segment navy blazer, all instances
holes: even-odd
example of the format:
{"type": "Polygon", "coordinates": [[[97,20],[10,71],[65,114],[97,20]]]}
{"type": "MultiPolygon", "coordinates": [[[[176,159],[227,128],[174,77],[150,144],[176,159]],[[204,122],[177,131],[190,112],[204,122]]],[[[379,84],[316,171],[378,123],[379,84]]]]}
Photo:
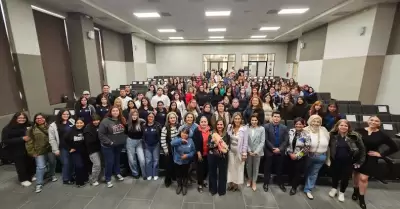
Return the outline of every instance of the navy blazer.
{"type": "MultiPolygon", "coordinates": [[[[274,128],[272,123],[269,123],[264,125],[265,131],[265,141],[264,154],[267,156],[272,156],[273,154],[272,149],[274,148],[275,138],[274,128]]],[[[288,130],[286,126],[282,124],[279,124],[279,132],[280,142],[279,147],[278,147],[282,155],[283,154],[284,154],[286,149],[288,145],[289,139],[288,130]]]]}

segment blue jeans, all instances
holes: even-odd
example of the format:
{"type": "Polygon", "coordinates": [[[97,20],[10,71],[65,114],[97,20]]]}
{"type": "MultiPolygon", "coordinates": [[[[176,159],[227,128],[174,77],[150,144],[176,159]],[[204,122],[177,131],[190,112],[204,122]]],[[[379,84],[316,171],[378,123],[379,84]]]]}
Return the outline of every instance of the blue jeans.
{"type": "Polygon", "coordinates": [[[318,154],[316,155],[310,155],[307,160],[306,169],[306,173],[305,171],[306,176],[306,180],[304,190],[305,193],[310,192],[315,186],[316,181],[320,170],[324,164],[326,160],[326,154],[318,154]]]}
{"type": "Polygon", "coordinates": [[[128,137],[126,144],[127,153],[129,165],[131,171],[133,176],[139,176],[138,166],[138,162],[136,161],[139,161],[140,169],[141,172],[143,177],[146,177],[145,166],[145,159],[142,140],[138,139],[132,139],[128,137]]]}
{"type": "Polygon", "coordinates": [[[101,146],[102,152],[104,157],[105,167],[105,178],[106,182],[107,182],[111,181],[111,177],[113,173],[116,175],[120,174],[120,156],[124,145],[118,145],[114,146],[108,147],[101,146]]]}
{"type": "Polygon", "coordinates": [[[48,162],[48,172],[50,176],[54,176],[55,175],[56,163],[56,159],[55,155],[51,152],[41,155],[35,157],[36,167],[36,179],[37,177],[36,184],[39,185],[43,185],[44,183],[44,178],[46,171],[46,165],[48,162]]]}
{"type": "Polygon", "coordinates": [[[147,176],[150,177],[158,176],[158,168],[160,152],[160,145],[158,144],[154,146],[151,146],[144,144],[145,150],[146,171],[147,176]]]}
{"type": "Polygon", "coordinates": [[[70,155],[69,150],[63,148],[61,149],[60,150],[60,158],[62,165],[62,178],[64,182],[68,181],[72,181],[73,165],[71,158],[71,153],[70,155]]]}

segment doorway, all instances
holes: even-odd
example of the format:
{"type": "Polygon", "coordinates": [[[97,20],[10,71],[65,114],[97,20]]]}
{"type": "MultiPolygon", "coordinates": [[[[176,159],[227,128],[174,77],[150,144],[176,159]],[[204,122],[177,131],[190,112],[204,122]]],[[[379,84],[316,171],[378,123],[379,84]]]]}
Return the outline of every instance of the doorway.
{"type": "Polygon", "coordinates": [[[267,74],[267,62],[259,61],[250,61],[248,62],[249,70],[249,75],[252,76],[266,76],[267,74]]]}

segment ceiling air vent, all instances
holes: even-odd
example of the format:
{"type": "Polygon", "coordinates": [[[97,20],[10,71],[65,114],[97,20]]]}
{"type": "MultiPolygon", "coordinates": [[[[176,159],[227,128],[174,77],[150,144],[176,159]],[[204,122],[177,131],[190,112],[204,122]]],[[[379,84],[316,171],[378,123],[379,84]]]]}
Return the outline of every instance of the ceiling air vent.
{"type": "Polygon", "coordinates": [[[267,11],[267,14],[277,14],[278,12],[278,10],[274,10],[276,9],[267,11]]]}
{"type": "Polygon", "coordinates": [[[166,12],[162,12],[159,14],[163,17],[169,17],[172,15],[170,13],[166,12]]]}
{"type": "Polygon", "coordinates": [[[343,16],[351,14],[353,12],[347,11],[341,11],[343,12],[338,12],[333,14],[332,16],[343,16]]]}

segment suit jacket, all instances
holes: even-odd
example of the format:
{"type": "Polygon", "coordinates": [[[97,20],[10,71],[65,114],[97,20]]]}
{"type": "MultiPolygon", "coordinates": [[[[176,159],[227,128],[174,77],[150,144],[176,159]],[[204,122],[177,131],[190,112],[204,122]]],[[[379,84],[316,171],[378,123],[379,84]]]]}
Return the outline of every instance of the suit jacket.
{"type": "MultiPolygon", "coordinates": [[[[274,128],[272,123],[269,123],[264,125],[265,131],[265,143],[264,152],[265,156],[272,156],[273,154],[272,149],[274,148],[275,138],[274,128]]],[[[286,126],[282,124],[279,124],[279,136],[280,140],[279,147],[278,147],[282,155],[285,154],[286,149],[289,141],[288,130],[286,126]]]]}

